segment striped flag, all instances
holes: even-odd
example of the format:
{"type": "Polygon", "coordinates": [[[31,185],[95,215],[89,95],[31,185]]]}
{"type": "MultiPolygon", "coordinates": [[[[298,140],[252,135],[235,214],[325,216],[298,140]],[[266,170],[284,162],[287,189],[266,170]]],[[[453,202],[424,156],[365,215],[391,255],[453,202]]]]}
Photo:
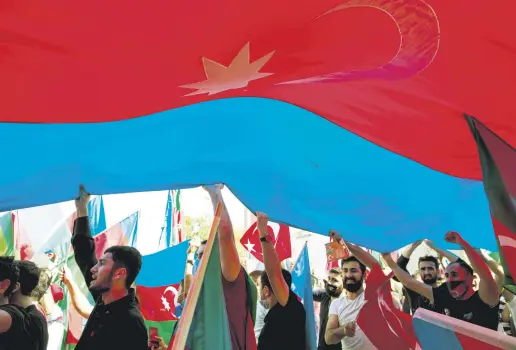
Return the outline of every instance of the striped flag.
{"type": "Polygon", "coordinates": [[[184,276],[189,241],[185,241],[179,244],[152,254],[143,256],[142,259],[142,268],[136,280],[136,288],[140,309],[145,320],[147,328],[154,327],[158,328],[159,336],[166,340],[170,339],[175,324],[178,318],[176,315],[176,302],[178,295],[179,285],[184,276]],[[170,268],[163,269],[163,266],[169,266],[170,268]]]}
{"type": "Polygon", "coordinates": [[[493,225],[499,249],[501,263],[504,269],[505,275],[504,287],[516,295],[516,287],[514,279],[516,272],[516,150],[473,117],[466,116],[477,144],[482,170],[484,187],[489,203],[493,225]]]}
{"type": "Polygon", "coordinates": [[[310,262],[307,245],[306,242],[292,270],[292,285],[291,289],[302,299],[304,308],[306,312],[306,338],[307,349],[312,350],[317,350],[317,342],[314,307],[312,286],[310,262]]]}
{"type": "Polygon", "coordinates": [[[0,216],[0,256],[14,256],[15,254],[14,232],[13,229],[13,216],[11,211],[0,216]]]}
{"type": "Polygon", "coordinates": [[[164,249],[175,245],[185,240],[184,239],[181,224],[181,215],[180,198],[181,190],[171,190],[168,192],[167,203],[165,214],[164,222],[163,224],[159,241],[159,249],[164,249]]]}
{"type": "Polygon", "coordinates": [[[416,312],[412,321],[421,347],[420,349],[466,350],[472,349],[477,350],[511,350],[516,349],[516,339],[503,333],[440,314],[420,308],[416,312]]]}
{"type": "MultiPolygon", "coordinates": [[[[236,320],[229,320],[225,302],[224,290],[222,284],[220,258],[217,229],[219,224],[222,207],[219,203],[213,221],[205,251],[197,274],[189,293],[176,334],[169,342],[168,349],[181,350],[187,349],[204,350],[212,349],[225,350],[232,350],[230,325],[236,320]]],[[[257,291],[248,275],[246,274],[247,307],[249,311],[246,333],[246,350],[256,349],[256,343],[252,329],[255,318],[257,291]]]]}

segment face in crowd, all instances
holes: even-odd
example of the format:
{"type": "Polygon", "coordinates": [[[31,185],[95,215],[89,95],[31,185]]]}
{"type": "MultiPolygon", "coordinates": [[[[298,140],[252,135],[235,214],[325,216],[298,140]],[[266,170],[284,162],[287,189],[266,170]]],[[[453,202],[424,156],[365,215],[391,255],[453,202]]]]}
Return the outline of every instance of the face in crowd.
{"type": "Polygon", "coordinates": [[[456,299],[462,299],[466,296],[469,291],[473,289],[473,270],[469,266],[459,263],[450,263],[446,268],[445,274],[446,282],[450,295],[456,299]]]}
{"type": "Polygon", "coordinates": [[[366,269],[364,265],[359,262],[355,257],[351,257],[345,260],[342,260],[343,286],[348,292],[354,293],[358,291],[362,287],[364,278],[365,271],[366,269]]]}
{"type": "Polygon", "coordinates": [[[328,278],[328,282],[325,287],[327,293],[332,297],[339,297],[343,291],[344,287],[344,283],[342,273],[341,271],[335,269],[331,269],[329,273],[328,278]]]}
{"type": "Polygon", "coordinates": [[[419,261],[419,274],[423,282],[428,285],[432,285],[436,283],[439,275],[438,267],[438,263],[436,258],[432,256],[427,256],[425,257],[421,257],[419,261]]]}

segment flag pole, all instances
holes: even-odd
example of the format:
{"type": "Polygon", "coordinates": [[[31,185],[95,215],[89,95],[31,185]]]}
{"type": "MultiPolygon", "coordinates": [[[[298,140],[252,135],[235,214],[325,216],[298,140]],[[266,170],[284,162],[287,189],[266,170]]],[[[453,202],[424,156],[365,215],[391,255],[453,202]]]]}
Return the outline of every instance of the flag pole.
{"type": "Polygon", "coordinates": [[[168,349],[175,350],[184,350],[188,336],[191,324],[198,299],[203,283],[205,273],[209,261],[220,220],[222,208],[222,203],[218,203],[217,207],[210,231],[208,239],[202,260],[186,301],[183,313],[179,322],[175,338],[172,344],[173,334],[168,349]]]}

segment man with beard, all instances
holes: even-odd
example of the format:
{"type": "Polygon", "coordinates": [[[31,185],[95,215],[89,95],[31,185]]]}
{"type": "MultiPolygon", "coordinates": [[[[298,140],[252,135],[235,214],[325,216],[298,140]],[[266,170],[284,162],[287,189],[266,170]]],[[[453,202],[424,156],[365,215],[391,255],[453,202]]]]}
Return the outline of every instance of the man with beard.
{"type": "MultiPolygon", "coordinates": [[[[433,288],[446,290],[446,284],[437,285],[437,280],[439,276],[439,264],[437,258],[430,255],[420,257],[418,262],[419,274],[423,282],[433,288]]],[[[430,301],[430,300],[416,292],[408,288],[403,288],[405,299],[403,306],[403,310],[407,313],[414,314],[416,310],[420,307],[434,312],[443,313],[443,309],[437,304],[430,301]]],[[[407,246],[402,252],[397,261],[397,265],[405,271],[407,271],[407,266],[411,256],[414,251],[423,241],[417,241],[407,246]]],[[[431,241],[425,240],[425,243],[439,255],[447,258],[452,263],[457,261],[458,259],[455,255],[447,251],[441,249],[434,245],[431,241]]]]}
{"type": "Polygon", "coordinates": [[[333,300],[340,297],[344,289],[343,282],[343,275],[341,269],[334,268],[329,271],[328,280],[325,284],[325,289],[317,289],[313,290],[313,301],[321,303],[319,314],[320,324],[318,346],[318,350],[341,350],[342,348],[341,343],[333,344],[330,345],[326,343],[325,338],[326,327],[328,319],[330,305],[333,300]]]}
{"type": "Polygon", "coordinates": [[[81,185],[79,198],[75,202],[77,210],[77,218],[74,223],[74,230],[72,238],[72,244],[75,254],[75,259],[96,302],[75,350],[98,350],[125,349],[148,350],[148,337],[143,318],[140,312],[134,290],[131,286],[135,280],[141,268],[142,262],[141,254],[135,248],[124,246],[113,246],[105,250],[101,258],[96,260],[95,243],[90,231],[87,205],[90,196],[81,185]]]}
{"type": "Polygon", "coordinates": [[[352,255],[348,258],[341,261],[341,265],[344,283],[343,286],[346,292],[341,294],[339,298],[333,300],[330,306],[328,320],[325,335],[325,340],[327,344],[336,344],[342,342],[342,350],[376,350],[376,348],[370,341],[365,334],[356,323],[358,315],[364,303],[364,289],[363,284],[366,270],[366,266],[372,269],[375,265],[379,264],[372,256],[361,248],[346,241],[349,250],[352,255]]]}
{"type": "Polygon", "coordinates": [[[495,330],[497,329],[498,319],[499,289],[488,267],[481,256],[456,232],[449,232],[444,236],[447,242],[458,244],[463,249],[472,265],[472,267],[460,259],[448,265],[445,270],[446,288],[433,288],[429,285],[416,280],[394,262],[390,254],[383,254],[383,258],[404,286],[418,293],[437,305],[440,310],[446,315],[481,326],[495,330]],[[473,289],[473,280],[474,270],[478,273],[480,280],[478,291],[473,289]]]}

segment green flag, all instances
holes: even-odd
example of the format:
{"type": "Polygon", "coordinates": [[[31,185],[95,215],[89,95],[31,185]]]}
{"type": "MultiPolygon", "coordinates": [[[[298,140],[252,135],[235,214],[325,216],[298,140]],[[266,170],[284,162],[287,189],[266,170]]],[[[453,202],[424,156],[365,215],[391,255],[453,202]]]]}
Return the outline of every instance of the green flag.
{"type": "Polygon", "coordinates": [[[0,256],[14,256],[15,254],[14,239],[13,226],[12,213],[8,212],[0,216],[0,256]]]}

